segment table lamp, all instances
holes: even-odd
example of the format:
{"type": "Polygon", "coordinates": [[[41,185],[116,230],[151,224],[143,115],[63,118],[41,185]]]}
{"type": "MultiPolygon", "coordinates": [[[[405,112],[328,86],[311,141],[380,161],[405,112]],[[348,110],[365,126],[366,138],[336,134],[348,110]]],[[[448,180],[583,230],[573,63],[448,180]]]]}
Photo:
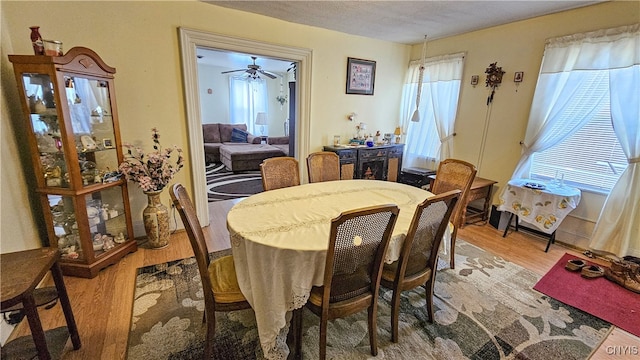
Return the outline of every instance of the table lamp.
{"type": "Polygon", "coordinates": [[[401,129],[400,127],[396,127],[394,131],[395,139],[395,143],[399,144],[401,141],[401,129]]]}
{"type": "Polygon", "coordinates": [[[255,124],[257,125],[261,125],[261,135],[264,136],[265,125],[269,125],[268,124],[267,114],[264,112],[258,112],[256,116],[255,124]]]}

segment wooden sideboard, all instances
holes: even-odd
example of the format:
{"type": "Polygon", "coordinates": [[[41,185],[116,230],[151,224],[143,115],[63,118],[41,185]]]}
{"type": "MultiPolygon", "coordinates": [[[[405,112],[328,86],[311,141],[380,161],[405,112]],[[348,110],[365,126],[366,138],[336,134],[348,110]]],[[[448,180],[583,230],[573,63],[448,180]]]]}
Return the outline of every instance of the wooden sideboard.
{"type": "Polygon", "coordinates": [[[337,153],[340,159],[341,175],[341,179],[371,179],[393,181],[397,183],[401,168],[404,144],[391,144],[368,147],[355,147],[347,146],[343,147],[325,146],[323,150],[337,153]]]}

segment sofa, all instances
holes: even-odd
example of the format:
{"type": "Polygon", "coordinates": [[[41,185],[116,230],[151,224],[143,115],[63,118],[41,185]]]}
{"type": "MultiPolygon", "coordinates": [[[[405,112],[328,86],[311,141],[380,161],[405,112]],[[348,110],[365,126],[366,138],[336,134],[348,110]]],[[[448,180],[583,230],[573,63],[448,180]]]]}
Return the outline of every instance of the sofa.
{"type": "MultiPolygon", "coordinates": [[[[203,140],[204,144],[205,160],[207,163],[220,162],[220,148],[223,143],[230,143],[232,140],[232,133],[234,128],[239,129],[246,132],[247,128],[246,124],[227,124],[214,123],[210,124],[202,124],[203,132],[203,140]]],[[[262,138],[248,134],[247,139],[247,143],[251,143],[260,144],[262,138]]]]}
{"type": "Polygon", "coordinates": [[[262,137],[253,135],[247,132],[247,128],[246,124],[228,124],[214,123],[212,124],[203,124],[203,133],[205,160],[207,163],[222,162],[228,170],[236,172],[238,171],[259,170],[259,166],[262,161],[267,158],[281,156],[288,156],[289,150],[289,138],[284,136],[267,138],[267,142],[263,144],[262,137]]]}

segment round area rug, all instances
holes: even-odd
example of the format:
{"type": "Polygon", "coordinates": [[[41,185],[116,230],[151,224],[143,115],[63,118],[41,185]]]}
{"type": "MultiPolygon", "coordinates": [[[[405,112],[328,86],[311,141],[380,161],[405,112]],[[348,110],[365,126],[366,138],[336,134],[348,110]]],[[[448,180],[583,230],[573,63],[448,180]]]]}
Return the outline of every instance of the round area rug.
{"type": "Polygon", "coordinates": [[[242,197],[246,197],[263,191],[260,172],[258,171],[249,171],[234,173],[227,170],[223,164],[219,163],[214,163],[206,166],[207,192],[209,202],[233,199],[242,197]]]}

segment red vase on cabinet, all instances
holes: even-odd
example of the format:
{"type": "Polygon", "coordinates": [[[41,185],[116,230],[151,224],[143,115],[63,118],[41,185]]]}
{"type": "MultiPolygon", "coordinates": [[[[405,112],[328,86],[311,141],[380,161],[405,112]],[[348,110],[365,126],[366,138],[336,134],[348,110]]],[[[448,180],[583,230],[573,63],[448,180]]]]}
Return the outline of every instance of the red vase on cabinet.
{"type": "Polygon", "coordinates": [[[41,36],[39,32],[39,26],[33,26],[29,28],[31,29],[31,34],[32,35],[30,35],[35,55],[43,55],[45,54],[44,49],[44,44],[41,36]]]}

